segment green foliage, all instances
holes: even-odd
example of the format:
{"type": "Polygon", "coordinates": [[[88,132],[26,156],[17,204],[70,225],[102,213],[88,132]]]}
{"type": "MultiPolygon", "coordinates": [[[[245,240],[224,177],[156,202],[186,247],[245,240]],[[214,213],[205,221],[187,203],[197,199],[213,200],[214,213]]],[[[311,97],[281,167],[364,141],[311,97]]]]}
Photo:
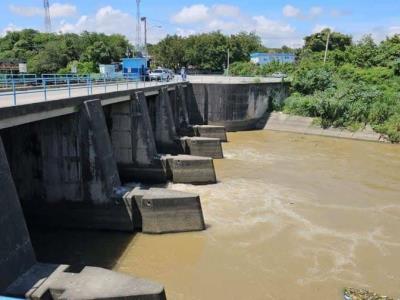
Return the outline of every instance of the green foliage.
{"type": "Polygon", "coordinates": [[[318,64],[313,64],[305,62],[300,64],[296,70],[293,75],[292,86],[294,90],[299,92],[305,95],[310,95],[317,91],[321,91],[325,90],[334,86],[333,77],[333,73],[330,67],[318,64]]]}
{"type": "Polygon", "coordinates": [[[343,51],[346,47],[351,45],[352,41],[352,36],[346,35],[336,32],[332,32],[331,33],[329,29],[325,29],[319,33],[316,33],[309,36],[305,37],[305,48],[315,52],[324,51],[326,48],[326,44],[328,37],[329,32],[330,34],[328,49],[331,50],[335,50],[337,49],[343,51]]]}
{"type": "Polygon", "coordinates": [[[103,63],[107,64],[121,59],[128,48],[132,48],[126,38],[121,35],[109,35],[85,32],[80,35],[74,34],[55,34],[43,33],[30,29],[26,29],[18,32],[10,32],[0,39],[0,60],[5,60],[26,61],[28,64],[28,71],[31,73],[49,73],[66,72],[68,64],[73,61],[79,61],[86,64],[81,65],[81,70],[96,71],[98,63],[103,63]]]}
{"type": "Polygon", "coordinates": [[[86,74],[98,73],[99,69],[97,65],[91,61],[87,62],[72,61],[66,66],[68,67],[63,68],[58,71],[59,74],[70,74],[73,66],[77,66],[77,74],[83,75],[86,74]]]}
{"type": "Polygon", "coordinates": [[[168,36],[155,45],[149,46],[149,51],[153,58],[154,66],[164,66],[170,68],[177,69],[183,66],[190,66],[198,70],[212,72],[221,72],[226,68],[228,53],[228,48],[230,53],[230,63],[250,61],[250,53],[257,51],[265,50],[261,43],[260,39],[256,34],[243,32],[229,36],[223,35],[220,31],[215,32],[193,35],[186,37],[181,37],[176,35],[172,36],[168,36]]]}

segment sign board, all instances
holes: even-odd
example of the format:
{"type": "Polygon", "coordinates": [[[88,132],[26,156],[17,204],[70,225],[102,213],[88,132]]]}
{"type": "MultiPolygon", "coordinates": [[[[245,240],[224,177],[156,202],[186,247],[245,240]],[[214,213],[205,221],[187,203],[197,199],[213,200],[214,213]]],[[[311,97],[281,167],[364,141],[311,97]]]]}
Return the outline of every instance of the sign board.
{"type": "Polygon", "coordinates": [[[25,63],[19,63],[19,73],[27,73],[27,64],[25,63]]]}
{"type": "Polygon", "coordinates": [[[75,64],[74,63],[71,67],[71,73],[76,74],[77,72],[77,65],[75,64]]]}

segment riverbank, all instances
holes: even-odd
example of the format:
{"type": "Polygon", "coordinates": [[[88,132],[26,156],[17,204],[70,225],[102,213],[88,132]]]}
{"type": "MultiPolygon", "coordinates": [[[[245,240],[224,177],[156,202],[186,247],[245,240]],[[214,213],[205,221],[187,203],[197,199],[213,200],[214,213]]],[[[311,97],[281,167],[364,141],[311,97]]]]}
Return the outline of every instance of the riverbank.
{"type": "Polygon", "coordinates": [[[315,135],[332,137],[350,139],[368,141],[387,143],[389,142],[386,137],[381,134],[377,133],[369,126],[360,131],[353,132],[345,129],[337,128],[329,128],[325,129],[313,123],[314,118],[291,115],[280,112],[272,112],[270,115],[264,129],[269,130],[287,132],[298,133],[310,135],[315,135]]]}

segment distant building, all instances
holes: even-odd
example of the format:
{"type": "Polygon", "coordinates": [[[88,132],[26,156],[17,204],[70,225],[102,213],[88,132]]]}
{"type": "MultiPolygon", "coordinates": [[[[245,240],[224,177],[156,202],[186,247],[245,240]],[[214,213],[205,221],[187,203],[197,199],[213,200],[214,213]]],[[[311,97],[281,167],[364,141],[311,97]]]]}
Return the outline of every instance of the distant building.
{"type": "Polygon", "coordinates": [[[116,66],[113,64],[100,64],[99,66],[99,70],[101,74],[107,77],[114,77],[116,72],[116,66]]]}
{"type": "Polygon", "coordinates": [[[253,53],[249,56],[251,57],[251,62],[261,65],[268,64],[275,61],[277,62],[284,63],[294,63],[295,61],[295,55],[290,53],[253,53]]]}
{"type": "Polygon", "coordinates": [[[11,60],[0,60],[0,73],[3,74],[17,74],[20,72],[20,68],[19,66],[20,62],[19,61],[11,60]]]}
{"type": "Polygon", "coordinates": [[[141,78],[146,75],[146,73],[149,67],[149,62],[147,58],[139,57],[135,58],[126,58],[122,59],[122,70],[124,74],[132,78],[132,77],[137,78],[141,78]]]}

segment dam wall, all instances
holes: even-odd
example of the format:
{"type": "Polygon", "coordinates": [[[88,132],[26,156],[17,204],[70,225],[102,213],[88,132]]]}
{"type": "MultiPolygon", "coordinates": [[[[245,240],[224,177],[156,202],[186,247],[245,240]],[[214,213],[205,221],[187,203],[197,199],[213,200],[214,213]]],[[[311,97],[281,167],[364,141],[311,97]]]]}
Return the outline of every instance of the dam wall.
{"type": "Polygon", "coordinates": [[[289,83],[283,82],[279,83],[275,82],[264,82],[256,83],[252,82],[244,83],[208,83],[192,83],[188,90],[189,95],[188,99],[189,117],[194,122],[199,124],[220,125],[225,127],[227,131],[235,131],[261,129],[265,126],[268,114],[273,108],[274,103],[280,103],[288,96],[289,90],[289,83]]]}
{"type": "MultiPolygon", "coordinates": [[[[283,97],[284,92],[279,93],[281,85],[219,86],[182,83],[116,92],[9,107],[0,109],[0,226],[0,295],[13,282],[9,295],[24,296],[26,291],[18,287],[33,287],[39,275],[50,279],[40,292],[44,295],[50,290],[73,290],[75,285],[83,285],[78,281],[90,278],[89,273],[102,278],[119,277],[100,270],[87,268],[74,275],[65,266],[37,264],[28,231],[32,226],[114,230],[131,232],[141,230],[146,233],[162,233],[205,230],[205,226],[199,195],[156,188],[142,187],[138,184],[123,185],[134,182],[164,182],[171,181],[180,183],[207,184],[217,182],[213,160],[223,158],[221,141],[226,141],[225,128],[216,126],[227,124],[230,130],[253,129],[260,122],[268,110],[270,101],[283,97]]],[[[163,288],[154,284],[154,292],[160,300],[165,298],[163,288]]],[[[135,288],[135,279],[131,290],[122,295],[126,297],[141,290],[135,288]]]]}

